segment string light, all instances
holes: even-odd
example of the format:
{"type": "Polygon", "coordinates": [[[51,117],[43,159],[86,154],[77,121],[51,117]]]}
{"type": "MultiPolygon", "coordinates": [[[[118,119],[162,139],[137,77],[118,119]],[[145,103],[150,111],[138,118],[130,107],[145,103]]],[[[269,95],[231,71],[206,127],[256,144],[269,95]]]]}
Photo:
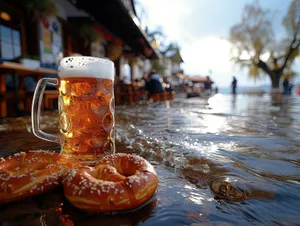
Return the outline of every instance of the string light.
{"type": "Polygon", "coordinates": [[[11,17],[8,13],[4,12],[0,12],[0,18],[7,21],[11,20],[11,17]]]}

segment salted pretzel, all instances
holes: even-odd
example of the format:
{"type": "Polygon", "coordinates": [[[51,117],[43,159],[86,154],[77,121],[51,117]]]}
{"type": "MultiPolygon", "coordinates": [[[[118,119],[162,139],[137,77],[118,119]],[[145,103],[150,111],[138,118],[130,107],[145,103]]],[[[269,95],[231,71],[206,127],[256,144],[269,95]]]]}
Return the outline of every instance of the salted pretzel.
{"type": "Polygon", "coordinates": [[[72,165],[67,159],[55,152],[45,151],[40,150],[38,151],[21,152],[5,158],[0,158],[0,203],[5,203],[33,196],[50,190],[58,186],[69,170],[72,165]]]}
{"type": "Polygon", "coordinates": [[[140,206],[153,196],[158,186],[158,177],[152,165],[146,160],[136,155],[120,153],[119,154],[111,155],[105,157],[93,167],[89,167],[87,166],[75,168],[71,171],[63,181],[65,196],[73,205],[87,212],[92,213],[122,211],[134,209],[140,206]]]}

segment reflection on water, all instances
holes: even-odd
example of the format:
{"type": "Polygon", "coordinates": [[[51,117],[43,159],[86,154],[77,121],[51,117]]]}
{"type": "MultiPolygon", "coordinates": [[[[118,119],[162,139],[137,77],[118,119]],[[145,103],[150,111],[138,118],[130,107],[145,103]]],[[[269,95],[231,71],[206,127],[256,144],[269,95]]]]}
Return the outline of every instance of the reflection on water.
{"type": "MultiPolygon", "coordinates": [[[[0,220],[5,225],[14,225],[25,221],[34,225],[41,225],[41,220],[51,225],[57,225],[59,221],[74,222],[78,225],[191,225],[210,223],[214,225],[235,224],[249,225],[256,224],[296,224],[300,222],[300,168],[299,140],[300,130],[300,101],[298,97],[245,96],[241,95],[229,96],[219,94],[207,100],[198,98],[183,99],[178,98],[173,102],[134,106],[118,106],[116,110],[117,133],[116,140],[116,152],[132,152],[137,153],[148,159],[156,167],[160,181],[157,194],[143,207],[133,212],[113,215],[86,216],[70,206],[58,190],[54,192],[29,200],[1,207],[0,220]]],[[[18,151],[38,148],[58,150],[60,146],[36,139],[30,133],[30,122],[27,117],[17,119],[3,119],[0,126],[0,144],[2,156],[18,151]]],[[[53,132],[57,126],[56,112],[45,115],[43,127],[53,132]]]]}

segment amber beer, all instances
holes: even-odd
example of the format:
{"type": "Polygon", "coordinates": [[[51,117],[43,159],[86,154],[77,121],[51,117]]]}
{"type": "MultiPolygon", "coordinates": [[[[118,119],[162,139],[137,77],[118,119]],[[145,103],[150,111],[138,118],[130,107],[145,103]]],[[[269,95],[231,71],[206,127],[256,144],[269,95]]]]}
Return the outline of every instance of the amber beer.
{"type": "Polygon", "coordinates": [[[60,124],[62,147],[61,153],[71,158],[92,160],[114,152],[114,105],[113,82],[112,80],[100,78],[91,78],[80,77],[76,78],[61,78],[60,83],[59,111],[60,115],[60,124]]]}
{"type": "Polygon", "coordinates": [[[115,146],[114,143],[114,94],[113,85],[114,71],[113,62],[98,58],[80,57],[62,59],[59,69],[59,108],[60,120],[59,118],[60,127],[61,153],[67,157],[73,159],[77,159],[91,161],[95,161],[101,158],[105,155],[114,153],[115,146]]]}
{"type": "Polygon", "coordinates": [[[38,83],[33,97],[32,108],[32,131],[39,138],[47,141],[56,142],[61,144],[61,153],[70,159],[81,160],[82,163],[92,164],[95,163],[105,155],[114,153],[115,149],[114,140],[114,88],[113,84],[114,80],[114,65],[111,61],[104,59],[92,57],[68,57],[61,60],[58,70],[58,79],[54,78],[42,78],[38,83]],[[47,84],[58,85],[59,89],[59,95],[58,99],[59,105],[59,116],[60,132],[59,136],[43,132],[40,127],[40,115],[41,104],[43,97],[43,93],[47,84]]]}

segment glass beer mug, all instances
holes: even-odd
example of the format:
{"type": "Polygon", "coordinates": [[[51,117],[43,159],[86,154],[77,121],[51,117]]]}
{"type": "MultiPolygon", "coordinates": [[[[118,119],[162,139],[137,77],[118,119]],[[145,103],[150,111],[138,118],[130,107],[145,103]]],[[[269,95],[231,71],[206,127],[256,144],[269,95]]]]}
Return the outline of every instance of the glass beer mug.
{"type": "Polygon", "coordinates": [[[54,78],[43,78],[38,83],[33,97],[32,108],[32,128],[34,135],[43,140],[60,143],[61,145],[61,154],[68,158],[92,164],[96,162],[105,155],[114,153],[115,149],[114,138],[115,140],[114,127],[114,65],[111,61],[104,59],[92,57],[68,57],[61,60],[58,70],[58,79],[54,78]],[[58,136],[43,132],[40,128],[40,119],[41,105],[44,91],[47,84],[59,86],[58,109],[59,107],[59,126],[60,132],[58,136]]]}

